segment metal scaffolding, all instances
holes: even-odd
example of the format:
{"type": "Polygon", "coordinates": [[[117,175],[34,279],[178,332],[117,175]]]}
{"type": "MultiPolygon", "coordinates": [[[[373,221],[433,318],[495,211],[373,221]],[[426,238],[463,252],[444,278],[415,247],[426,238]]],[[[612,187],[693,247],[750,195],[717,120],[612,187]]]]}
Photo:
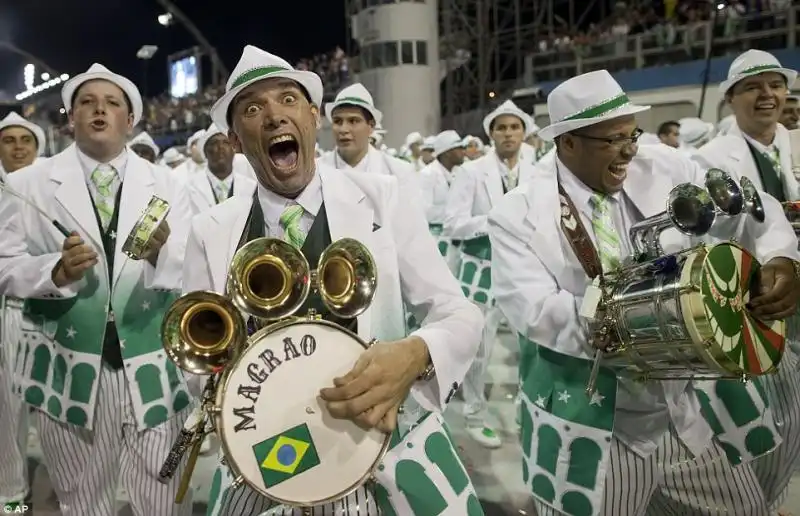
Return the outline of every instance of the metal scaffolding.
{"type": "MultiPolygon", "coordinates": [[[[439,0],[440,57],[447,71],[443,82],[442,99],[442,127],[466,130],[465,124],[458,121],[461,115],[476,110],[482,114],[499,101],[505,99],[514,87],[533,86],[524,82],[526,56],[535,51],[539,36],[552,35],[557,29],[579,27],[591,11],[599,8],[604,16],[610,0],[439,0]]],[[[350,35],[352,18],[365,4],[364,0],[345,0],[345,21],[350,35]]],[[[348,55],[357,57],[359,50],[356,43],[348,38],[346,48],[348,55]]]]}
{"type": "Polygon", "coordinates": [[[470,59],[460,67],[449,72],[444,80],[442,127],[464,129],[457,121],[458,116],[476,109],[484,113],[499,100],[506,98],[510,89],[523,86],[525,71],[525,57],[535,51],[539,36],[552,35],[556,27],[572,28],[580,25],[588,13],[600,3],[601,8],[605,8],[605,0],[439,0],[440,51],[444,60],[459,51],[469,53],[470,59]]]}

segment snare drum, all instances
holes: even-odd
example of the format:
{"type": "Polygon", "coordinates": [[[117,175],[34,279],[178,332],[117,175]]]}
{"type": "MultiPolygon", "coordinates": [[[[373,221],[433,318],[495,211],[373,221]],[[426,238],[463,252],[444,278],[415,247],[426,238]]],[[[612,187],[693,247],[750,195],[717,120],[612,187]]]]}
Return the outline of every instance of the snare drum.
{"type": "Polygon", "coordinates": [[[152,196],[145,210],[132,229],[122,247],[122,252],[132,259],[137,260],[141,260],[147,249],[150,239],[161,223],[165,220],[169,213],[170,207],[168,202],[156,196],[152,196]]]}
{"type": "Polygon", "coordinates": [[[310,507],[334,501],[346,496],[370,479],[373,471],[383,457],[389,444],[390,436],[377,430],[363,430],[350,421],[331,418],[319,396],[320,389],[333,386],[333,378],[347,374],[368,346],[356,335],[332,323],[320,320],[296,320],[267,326],[253,335],[247,348],[224,372],[216,398],[215,423],[225,457],[233,475],[264,496],[287,506],[310,507]]]}
{"type": "Polygon", "coordinates": [[[764,322],[754,317],[745,306],[750,302],[751,291],[757,291],[760,265],[750,253],[734,243],[728,242],[710,246],[699,246],[649,262],[626,267],[608,276],[606,315],[611,317],[619,341],[603,357],[603,365],[620,368],[617,373],[647,379],[690,379],[741,378],[774,372],[783,355],[785,340],[785,321],[764,322]]]}

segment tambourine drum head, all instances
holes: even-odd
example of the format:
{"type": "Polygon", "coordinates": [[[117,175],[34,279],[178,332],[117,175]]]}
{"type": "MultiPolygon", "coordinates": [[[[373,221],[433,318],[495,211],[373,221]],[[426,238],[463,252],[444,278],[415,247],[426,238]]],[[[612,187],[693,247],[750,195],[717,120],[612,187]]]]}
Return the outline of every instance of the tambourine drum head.
{"type": "Polygon", "coordinates": [[[332,418],[319,395],[320,389],[333,386],[333,379],[349,372],[365,349],[364,344],[353,335],[332,324],[304,321],[268,327],[255,334],[249,346],[231,367],[217,396],[218,407],[217,425],[227,462],[253,489],[281,503],[297,506],[312,506],[341,498],[366,481],[383,454],[388,443],[387,435],[376,430],[364,431],[351,422],[332,418]]]}
{"type": "Polygon", "coordinates": [[[785,344],[785,324],[783,320],[766,322],[754,317],[746,305],[758,294],[760,263],[748,252],[734,243],[721,243],[710,248],[702,264],[700,283],[705,315],[714,345],[742,370],[747,374],[758,375],[773,371],[782,358],[785,344]]]}

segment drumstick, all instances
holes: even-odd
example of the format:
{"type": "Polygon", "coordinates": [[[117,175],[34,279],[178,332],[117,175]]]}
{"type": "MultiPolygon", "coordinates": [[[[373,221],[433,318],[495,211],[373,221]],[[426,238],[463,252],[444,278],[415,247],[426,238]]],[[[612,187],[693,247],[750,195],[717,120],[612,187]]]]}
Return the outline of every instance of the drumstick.
{"type": "Polygon", "coordinates": [[[33,202],[17,192],[8,185],[6,183],[0,182],[0,190],[1,190],[17,198],[27,204],[38,212],[47,219],[68,239],[71,235],[71,231],[68,229],[58,221],[52,218],[42,209],[33,202]]]}
{"type": "Polygon", "coordinates": [[[181,478],[179,487],[175,499],[175,504],[181,504],[188,490],[191,479],[201,448],[205,436],[205,432],[199,432],[196,437],[196,439],[187,461],[186,467],[181,478]]]}

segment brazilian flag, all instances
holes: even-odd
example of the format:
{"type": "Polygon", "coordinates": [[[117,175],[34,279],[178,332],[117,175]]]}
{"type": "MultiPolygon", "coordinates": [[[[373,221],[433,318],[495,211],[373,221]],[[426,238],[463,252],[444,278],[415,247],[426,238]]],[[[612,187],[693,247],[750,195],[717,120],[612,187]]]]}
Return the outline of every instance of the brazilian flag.
{"type": "Polygon", "coordinates": [[[261,472],[266,488],[271,488],[286,480],[290,479],[320,464],[320,460],[309,430],[306,424],[301,424],[254,445],[253,451],[261,472]]]}

